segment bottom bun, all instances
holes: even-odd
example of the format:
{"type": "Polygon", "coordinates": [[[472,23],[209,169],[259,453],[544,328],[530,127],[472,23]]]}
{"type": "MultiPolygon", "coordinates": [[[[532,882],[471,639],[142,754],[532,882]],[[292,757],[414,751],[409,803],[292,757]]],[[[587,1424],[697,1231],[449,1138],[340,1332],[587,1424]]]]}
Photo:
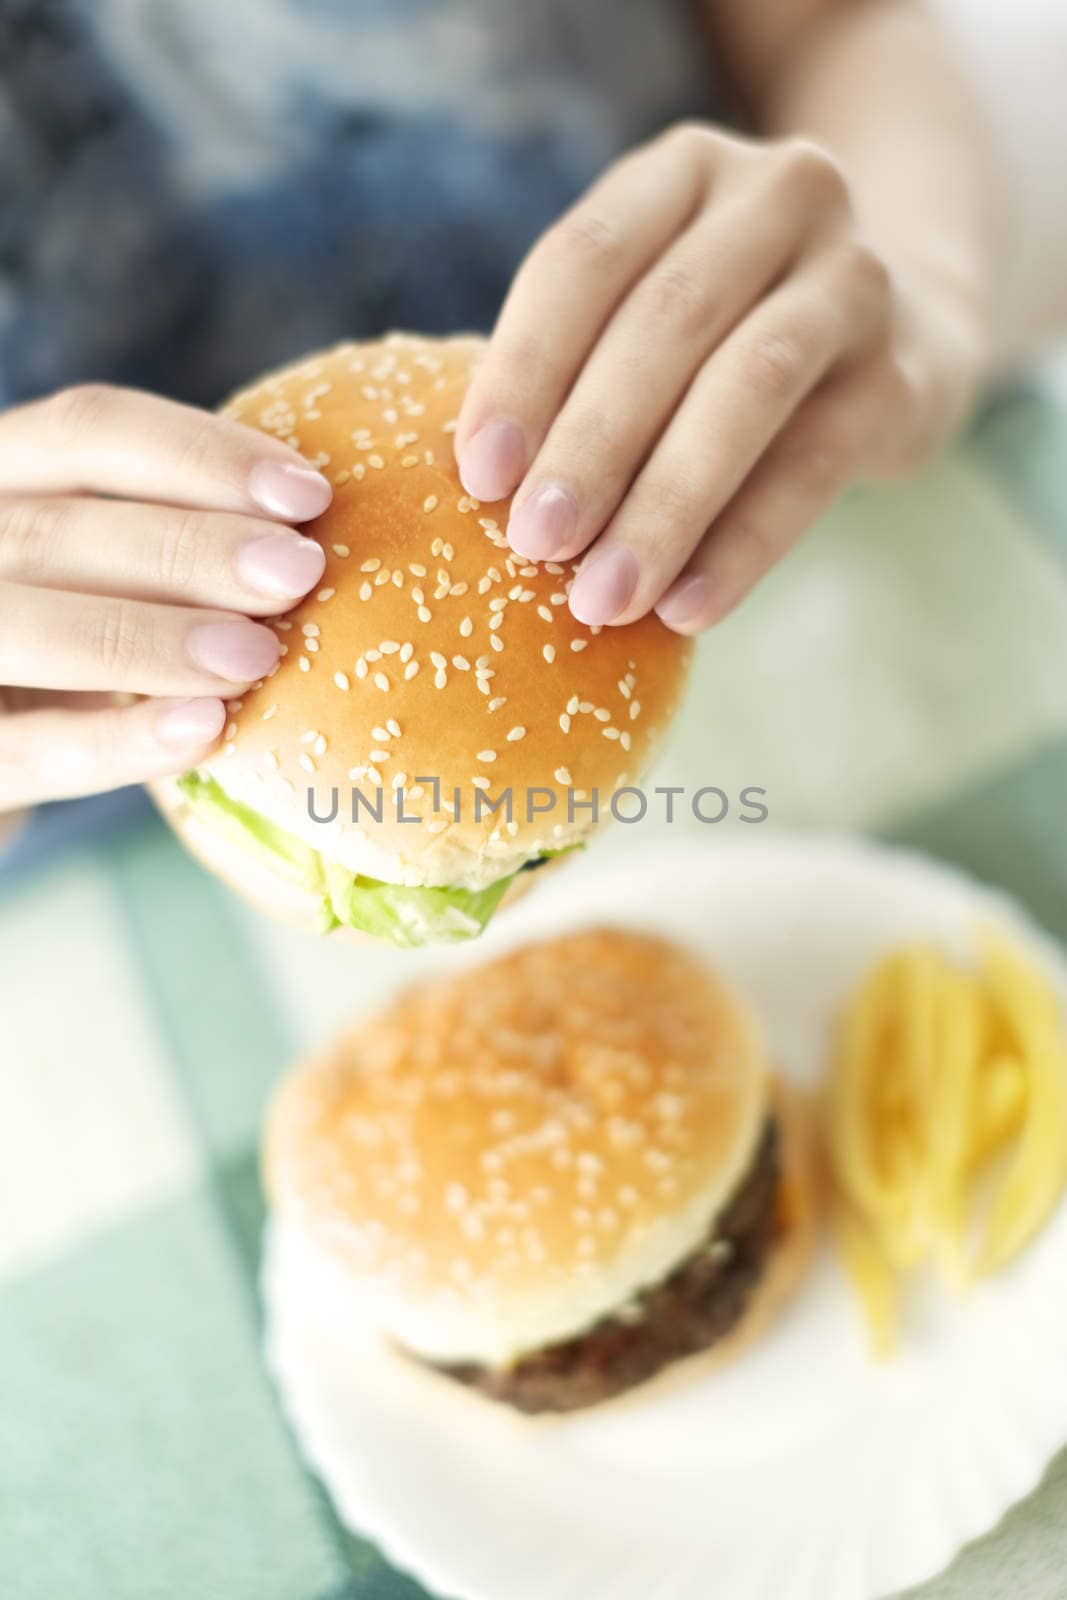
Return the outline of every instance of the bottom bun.
{"type": "MultiPolygon", "coordinates": [[[[319,897],[280,875],[248,851],[203,823],[187,802],[175,778],[157,779],[147,785],[155,804],[192,856],[252,905],[290,925],[321,934],[321,903],[319,897]]],[[[533,880],[567,858],[560,856],[550,859],[534,871],[519,872],[505,893],[494,916],[518,899],[533,885],[533,880]]],[[[378,943],[370,934],[342,925],[332,931],[332,936],[362,943],[378,943]]]]}
{"type": "Polygon", "coordinates": [[[575,1411],[625,1396],[668,1373],[692,1372],[695,1359],[717,1365],[738,1355],[765,1332],[802,1279],[812,1256],[817,1231],[818,1175],[814,1130],[809,1102],[800,1091],[777,1080],[771,1086],[768,1123],[754,1162],[718,1221],[716,1234],[658,1284],[645,1290],[643,1304],[621,1308],[575,1338],[531,1352],[513,1365],[498,1368],[473,1364],[427,1364],[489,1397],[527,1413],[575,1411]],[[725,1267],[708,1266],[726,1240],[732,1253],[725,1267]],[[758,1261],[752,1256],[752,1234],[763,1240],[758,1261]]]}

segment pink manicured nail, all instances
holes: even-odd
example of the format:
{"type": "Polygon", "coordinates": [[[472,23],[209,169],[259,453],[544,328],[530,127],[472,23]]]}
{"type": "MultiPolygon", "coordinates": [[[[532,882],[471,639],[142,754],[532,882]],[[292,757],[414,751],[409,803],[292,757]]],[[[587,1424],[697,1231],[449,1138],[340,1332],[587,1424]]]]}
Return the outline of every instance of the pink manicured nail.
{"type": "Polygon", "coordinates": [[[540,487],[513,512],[507,527],[507,538],[512,548],[519,554],[534,560],[552,559],[566,548],[573,535],[578,518],[578,504],[572,493],[562,486],[550,483],[540,487]]]}
{"type": "Polygon", "coordinates": [[[251,469],[248,481],[248,490],[253,500],[271,514],[296,521],[305,521],[320,515],[332,500],[332,488],[322,474],[311,468],[265,458],[251,469]]]}
{"type": "Polygon", "coordinates": [[[237,553],[237,565],[241,577],[248,586],[264,594],[281,598],[294,599],[305,594],[322,576],[325,566],[325,555],[321,546],[313,539],[281,533],[251,541],[241,546],[237,553]]]}
{"type": "Polygon", "coordinates": [[[618,548],[593,557],[578,573],[570,593],[570,608],[575,617],[589,625],[601,625],[611,622],[628,604],[637,586],[639,574],[637,561],[630,549],[618,548]]]}
{"type": "Polygon", "coordinates": [[[494,419],[481,427],[468,442],[458,462],[460,479],[467,493],[482,501],[492,502],[511,494],[517,487],[525,466],[525,443],[522,431],[516,423],[507,419],[494,419]]]}
{"type": "Polygon", "coordinates": [[[708,580],[700,575],[692,575],[674,584],[661,599],[654,609],[662,621],[671,628],[684,630],[689,626],[696,626],[705,610],[710,588],[708,580]]]}
{"type": "Polygon", "coordinates": [[[192,748],[210,744],[221,734],[226,720],[226,708],[222,700],[214,697],[202,697],[173,703],[161,710],[156,722],[156,735],[161,743],[174,748],[192,748]]]}
{"type": "Polygon", "coordinates": [[[272,629],[244,620],[202,624],[190,630],[186,640],[188,655],[195,665],[217,676],[236,682],[250,682],[264,676],[275,663],[279,655],[279,642],[272,629]]]}

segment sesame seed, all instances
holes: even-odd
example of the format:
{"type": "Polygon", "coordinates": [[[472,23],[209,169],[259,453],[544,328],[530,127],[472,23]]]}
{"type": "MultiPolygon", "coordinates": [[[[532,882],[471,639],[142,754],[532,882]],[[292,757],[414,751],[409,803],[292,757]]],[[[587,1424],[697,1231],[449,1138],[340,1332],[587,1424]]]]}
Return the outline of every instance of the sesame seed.
{"type": "Polygon", "coordinates": [[[370,558],[362,563],[360,568],[361,572],[368,573],[375,573],[382,565],[380,558],[370,558]]]}
{"type": "Polygon", "coordinates": [[[593,709],[592,702],[587,700],[579,700],[577,703],[577,709],[580,714],[589,714],[593,709]]]}
{"type": "Polygon", "coordinates": [[[442,431],[446,433],[454,433],[459,419],[453,418],[446,421],[442,427],[442,431]]]}
{"type": "Polygon", "coordinates": [[[337,687],[343,691],[348,691],[350,687],[350,682],[348,677],[343,671],[337,671],[334,675],[334,682],[337,687]]]}
{"type": "Polygon", "coordinates": [[[459,626],[459,631],[462,637],[470,637],[473,631],[473,624],[470,616],[465,616],[462,620],[459,626]]]}
{"type": "Polygon", "coordinates": [[[371,750],[370,755],[371,761],[375,763],[387,761],[390,756],[390,752],[383,750],[371,750]]]}
{"type": "Polygon", "coordinates": [[[225,730],[224,737],[227,741],[231,740],[235,737],[237,730],[237,724],[231,720],[227,725],[225,730]]]}
{"type": "Polygon", "coordinates": [[[310,662],[304,654],[299,657],[299,670],[306,672],[310,670],[310,662]]]}
{"type": "Polygon", "coordinates": [[[483,762],[491,762],[496,760],[496,750],[483,750],[476,753],[476,759],[483,762]]]}
{"type": "Polygon", "coordinates": [[[554,775],[557,781],[563,785],[570,786],[572,781],[568,767],[560,766],[556,770],[554,775]]]}
{"type": "Polygon", "coordinates": [[[374,674],[374,682],[381,691],[388,691],[390,686],[388,678],[384,672],[379,671],[374,674]]]}
{"type": "Polygon", "coordinates": [[[438,506],[438,499],[436,495],[428,495],[423,503],[423,511],[427,513],[431,512],[438,506]]]}
{"type": "Polygon", "coordinates": [[[431,548],[431,553],[433,557],[440,557],[443,544],[443,540],[438,536],[432,541],[431,548]]]}
{"type": "Polygon", "coordinates": [[[365,465],[361,462],[353,464],[351,470],[352,478],[356,481],[362,481],[365,476],[365,465]]]}
{"type": "Polygon", "coordinates": [[[454,557],[454,548],[451,543],[445,542],[442,547],[442,554],[446,560],[452,560],[454,557]]]}
{"type": "Polygon", "coordinates": [[[376,786],[381,787],[382,783],[381,774],[375,766],[372,764],[367,766],[367,774],[376,786]]]}
{"type": "Polygon", "coordinates": [[[383,586],[389,582],[391,574],[388,568],[384,568],[375,575],[374,583],[375,587],[383,586]]]}
{"type": "Polygon", "coordinates": [[[495,697],[489,701],[488,710],[492,712],[496,711],[506,703],[506,697],[495,697]]]}
{"type": "Polygon", "coordinates": [[[342,559],[347,558],[350,554],[350,547],[344,544],[333,544],[331,548],[334,554],[342,559]]]}
{"type": "Polygon", "coordinates": [[[473,787],[483,790],[488,790],[490,787],[490,780],[483,776],[473,776],[470,781],[473,787]]]}
{"type": "Polygon", "coordinates": [[[365,580],[360,586],[359,597],[363,601],[368,601],[371,597],[373,590],[371,583],[365,580]]]}
{"type": "Polygon", "coordinates": [[[566,592],[558,591],[550,594],[550,605],[557,606],[564,604],[567,598],[566,592]]]}
{"type": "Polygon", "coordinates": [[[375,727],[371,729],[372,738],[380,742],[384,742],[388,740],[389,734],[386,728],[380,727],[375,727]]]}
{"type": "Polygon", "coordinates": [[[400,658],[401,662],[405,663],[409,661],[413,653],[413,645],[409,640],[402,644],[400,651],[400,658]]]}
{"type": "Polygon", "coordinates": [[[381,650],[372,647],[365,652],[365,658],[370,663],[377,662],[381,657],[381,650]]]}
{"type": "Polygon", "coordinates": [[[609,726],[602,729],[603,737],[616,740],[620,738],[620,732],[615,726],[609,726]]]}
{"type": "Polygon", "coordinates": [[[336,592],[335,588],[331,587],[326,587],[318,592],[316,598],[318,602],[325,602],[332,598],[336,592]]]}
{"type": "Polygon", "coordinates": [[[418,455],[407,454],[403,457],[400,464],[404,468],[409,468],[418,464],[418,455]]]}
{"type": "Polygon", "coordinates": [[[452,657],[453,664],[458,670],[465,671],[470,670],[470,664],[467,658],[461,655],[456,655],[452,657]]]}
{"type": "Polygon", "coordinates": [[[278,619],[269,624],[280,631],[291,631],[293,625],[291,621],[282,619],[278,619]]]}
{"type": "Polygon", "coordinates": [[[302,744],[312,744],[319,735],[318,730],[311,728],[301,733],[298,740],[302,744]]]}
{"type": "Polygon", "coordinates": [[[430,658],[431,662],[437,669],[442,669],[446,667],[447,663],[446,657],[441,653],[437,651],[430,651],[430,658]]]}
{"type": "Polygon", "coordinates": [[[421,587],[415,586],[411,591],[413,600],[420,605],[424,603],[424,592],[421,587]]]}
{"type": "Polygon", "coordinates": [[[562,713],[559,718],[559,723],[561,730],[565,733],[570,732],[571,720],[570,716],[566,713],[562,713]]]}
{"type": "Polygon", "coordinates": [[[324,735],[320,734],[316,739],[313,746],[314,755],[321,757],[326,752],[327,746],[327,741],[324,735]]]}
{"type": "Polygon", "coordinates": [[[629,712],[631,720],[636,720],[640,712],[640,701],[635,699],[630,702],[629,712]]]}
{"type": "Polygon", "coordinates": [[[545,660],[550,664],[554,661],[556,652],[555,647],[551,644],[546,644],[543,648],[542,652],[545,660]]]}
{"type": "Polygon", "coordinates": [[[428,607],[424,605],[420,605],[417,612],[418,618],[421,622],[428,622],[431,618],[431,613],[428,607]]]}
{"type": "Polygon", "coordinates": [[[261,720],[268,721],[276,715],[278,710],[277,703],[271,705],[263,712],[261,720]]]}
{"type": "Polygon", "coordinates": [[[503,641],[496,632],[490,635],[490,643],[495,651],[502,652],[504,648],[503,641]]]}
{"type": "Polygon", "coordinates": [[[517,834],[518,828],[517,821],[511,820],[506,823],[506,831],[513,837],[517,834]]]}
{"type": "Polygon", "coordinates": [[[447,683],[447,675],[444,670],[439,669],[435,672],[434,681],[435,687],[439,689],[445,687],[447,683]]]}
{"type": "Polygon", "coordinates": [[[626,751],[631,750],[631,735],[627,730],[620,733],[620,741],[622,748],[626,751]]]}
{"type": "Polygon", "coordinates": [[[588,641],[584,639],[575,639],[571,641],[570,647],[572,651],[579,652],[587,647],[588,641]]]}
{"type": "Polygon", "coordinates": [[[379,469],[383,469],[385,464],[383,459],[379,454],[375,453],[368,456],[368,463],[372,468],[379,469]]]}
{"type": "Polygon", "coordinates": [[[314,761],[306,752],[302,752],[299,757],[299,765],[306,771],[313,774],[316,770],[314,761]]]}
{"type": "Polygon", "coordinates": [[[596,720],[603,722],[609,722],[611,718],[611,713],[607,708],[601,707],[596,707],[593,713],[596,720]]]}
{"type": "Polygon", "coordinates": [[[619,680],[617,686],[622,697],[628,701],[631,697],[631,690],[629,684],[624,680],[619,680]]]}
{"type": "Polygon", "coordinates": [[[305,648],[309,654],[316,654],[320,648],[318,639],[314,637],[308,637],[305,641],[305,648]]]}
{"type": "Polygon", "coordinates": [[[402,588],[404,580],[402,570],[398,568],[392,572],[392,582],[394,587],[398,588],[402,588]]]}
{"type": "Polygon", "coordinates": [[[525,735],[526,731],[525,727],[521,725],[517,725],[509,730],[506,737],[509,742],[515,742],[521,740],[525,735]]]}
{"type": "Polygon", "coordinates": [[[419,672],[419,662],[412,660],[405,666],[404,677],[407,681],[411,679],[419,672]]]}
{"type": "Polygon", "coordinates": [[[537,610],[537,614],[544,620],[548,622],[554,622],[554,617],[552,611],[546,605],[538,605],[537,610]]]}
{"type": "Polygon", "coordinates": [[[355,664],[355,671],[357,678],[364,679],[367,675],[368,668],[365,658],[360,657],[355,664]]]}
{"type": "Polygon", "coordinates": [[[383,640],[380,643],[381,654],[386,655],[397,653],[400,649],[400,642],[392,640],[383,640]]]}
{"type": "Polygon", "coordinates": [[[502,612],[498,612],[489,618],[489,628],[493,633],[500,628],[504,619],[502,612]]]}

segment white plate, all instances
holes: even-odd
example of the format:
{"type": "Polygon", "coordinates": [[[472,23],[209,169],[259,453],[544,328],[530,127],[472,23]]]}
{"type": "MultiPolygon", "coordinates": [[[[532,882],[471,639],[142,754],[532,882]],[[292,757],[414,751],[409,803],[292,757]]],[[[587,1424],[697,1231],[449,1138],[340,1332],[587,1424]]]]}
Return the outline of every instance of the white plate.
{"type": "MultiPolygon", "coordinates": [[[[959,1305],[932,1290],[915,1306],[901,1354],[886,1367],[869,1362],[855,1302],[827,1250],[792,1308],[761,1344],[730,1367],[699,1356],[615,1403],[561,1418],[525,1419],[391,1353],[361,1325],[358,1305],[321,1263],[316,1268],[277,1227],[269,1240],[264,1273],[269,1359],[300,1442],[344,1517],[438,1594],[470,1600],[870,1600],[929,1578],[1033,1486],[1067,1430],[1067,1221],[1065,1206],[1021,1260],[959,1305]]],[[[600,920],[654,928],[700,947],[743,987],[765,1020],[778,1061],[801,1081],[812,1082],[823,1065],[829,1020],[849,986],[887,945],[925,932],[966,953],[975,923],[995,919],[1027,944],[1067,996],[1067,970],[1058,951],[1006,901],[928,860],[855,842],[780,836],[748,845],[669,846],[622,869],[588,862],[548,882],[475,948],[444,959],[474,961],[527,938],[600,920]]]]}

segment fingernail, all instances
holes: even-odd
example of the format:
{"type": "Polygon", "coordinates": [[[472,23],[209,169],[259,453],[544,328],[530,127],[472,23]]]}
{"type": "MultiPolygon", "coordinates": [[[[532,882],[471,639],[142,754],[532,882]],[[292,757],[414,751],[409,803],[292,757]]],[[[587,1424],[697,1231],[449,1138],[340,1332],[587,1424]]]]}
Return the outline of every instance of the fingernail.
{"type": "Polygon", "coordinates": [[[706,608],[710,587],[707,579],[700,575],[692,575],[679,581],[669,588],[654,609],[664,623],[674,629],[684,629],[689,626],[697,625],[706,608]]]}
{"type": "Polygon", "coordinates": [[[162,710],[156,721],[156,734],[161,743],[176,748],[191,748],[206,745],[214,741],[223,730],[227,713],[223,701],[215,697],[202,697],[173,703],[162,710]]]}
{"type": "Polygon", "coordinates": [[[249,682],[264,676],[275,663],[279,655],[279,640],[271,629],[248,621],[209,623],[192,628],[187,636],[187,651],[195,665],[217,676],[236,682],[249,682]]]}
{"type": "Polygon", "coordinates": [[[565,549],[573,536],[578,518],[578,504],[572,493],[561,485],[547,484],[540,487],[513,512],[507,527],[507,539],[517,553],[533,560],[551,559],[565,549]]]}
{"type": "Polygon", "coordinates": [[[305,594],[322,576],[325,566],[325,554],[321,546],[313,539],[283,534],[256,539],[242,545],[237,552],[237,563],[240,576],[248,586],[270,596],[294,599],[305,594]]]}
{"type": "Polygon", "coordinates": [[[265,458],[251,469],[248,481],[248,490],[253,500],[270,513],[297,521],[304,521],[318,516],[327,508],[332,498],[332,488],[323,475],[312,468],[265,458]]]}
{"type": "Polygon", "coordinates": [[[522,431],[516,423],[507,419],[494,419],[481,427],[468,442],[458,462],[459,477],[467,493],[482,501],[492,502],[510,495],[518,485],[525,466],[525,443],[522,431]]]}
{"type": "Polygon", "coordinates": [[[594,557],[576,576],[570,595],[570,609],[578,620],[590,625],[602,625],[611,622],[628,604],[636,588],[639,574],[637,561],[630,549],[618,548],[594,557]]]}

